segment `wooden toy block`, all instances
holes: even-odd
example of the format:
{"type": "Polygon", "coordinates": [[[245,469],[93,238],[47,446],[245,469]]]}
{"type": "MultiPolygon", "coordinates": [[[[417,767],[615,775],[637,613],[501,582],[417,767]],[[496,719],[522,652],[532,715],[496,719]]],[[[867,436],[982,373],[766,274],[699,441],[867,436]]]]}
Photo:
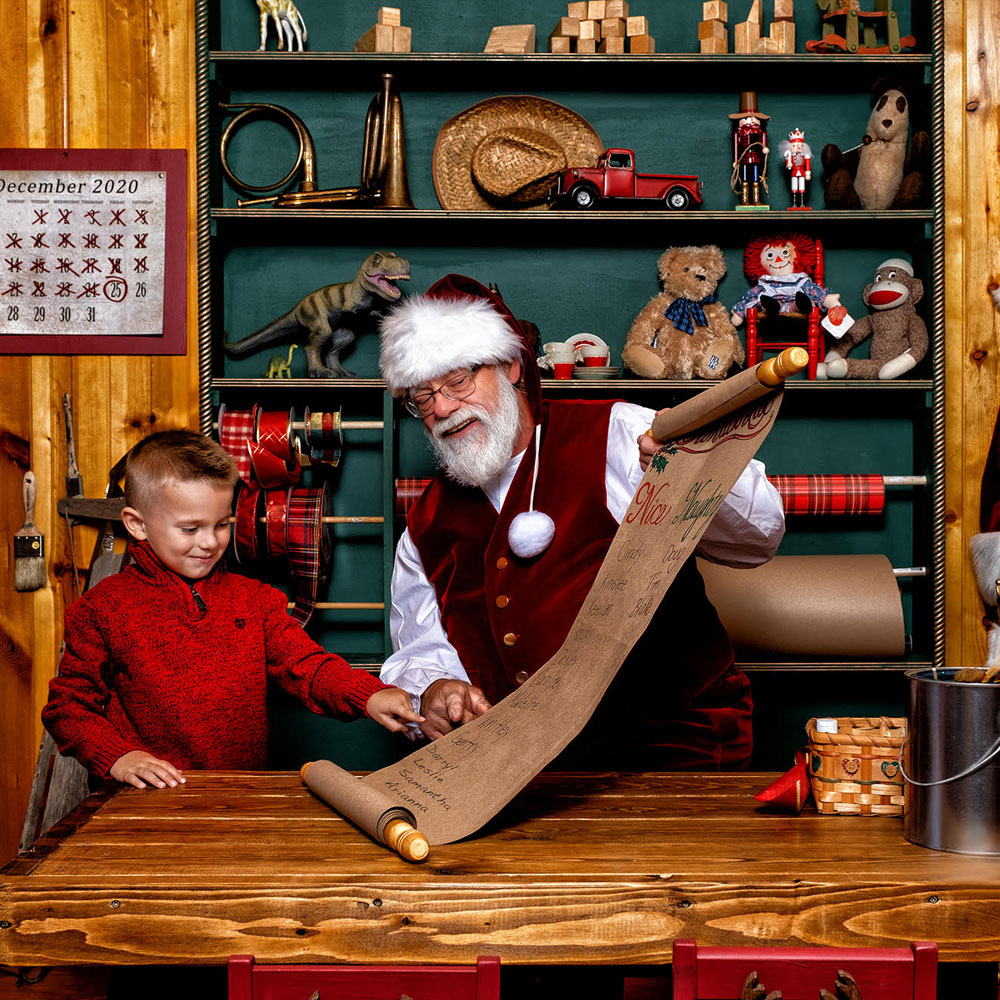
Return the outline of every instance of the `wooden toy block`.
{"type": "Polygon", "coordinates": [[[393,46],[392,51],[395,53],[409,53],[411,50],[411,44],[412,28],[407,26],[393,26],[393,46]]]}
{"type": "Polygon", "coordinates": [[[629,48],[629,52],[636,54],[650,54],[655,53],[655,39],[647,33],[628,36],[629,48]]]}
{"type": "Polygon", "coordinates": [[[774,39],[770,37],[761,37],[754,42],[753,54],[780,54],[779,43],[774,39]]]}
{"type": "Polygon", "coordinates": [[[378,24],[394,26],[401,26],[401,12],[400,8],[388,7],[380,7],[377,13],[376,22],[378,24]]]}
{"type": "Polygon", "coordinates": [[[722,0],[707,0],[707,2],[703,2],[703,20],[719,20],[724,22],[728,21],[727,3],[722,0]]]}
{"type": "Polygon", "coordinates": [[[493,27],[483,52],[488,53],[526,53],[535,51],[535,26],[531,24],[505,25],[493,27]]]}
{"type": "Polygon", "coordinates": [[[588,0],[588,10],[587,19],[598,21],[602,20],[606,15],[606,0],[588,0]]]}
{"type": "Polygon", "coordinates": [[[391,25],[376,24],[354,43],[354,51],[361,52],[393,52],[393,29],[391,25]]]}
{"type": "Polygon", "coordinates": [[[580,29],[580,19],[566,16],[560,19],[550,37],[556,37],[575,38],[579,37],[580,29]]]}
{"type": "Polygon", "coordinates": [[[613,37],[626,37],[626,23],[624,19],[618,18],[605,18],[600,22],[601,32],[601,38],[605,39],[613,37]]]}
{"type": "Polygon", "coordinates": [[[733,26],[733,53],[752,54],[756,43],[760,38],[760,26],[758,21],[744,21],[733,26]]]}
{"type": "Polygon", "coordinates": [[[700,52],[704,54],[724,54],[728,52],[728,38],[713,38],[700,39],[700,52]]]}
{"type": "Polygon", "coordinates": [[[750,10],[745,19],[746,21],[755,23],[759,26],[762,19],[762,0],[753,0],[750,10]]]}
{"type": "Polygon", "coordinates": [[[581,20],[579,24],[579,40],[592,40],[596,43],[600,43],[601,37],[600,22],[588,19],[586,20],[581,20]]]}
{"type": "Polygon", "coordinates": [[[628,18],[629,6],[627,0],[606,0],[605,9],[605,18],[628,18]]]}
{"type": "Polygon", "coordinates": [[[576,40],[576,52],[580,54],[595,54],[597,51],[598,41],[594,38],[584,38],[582,37],[576,40]]]}
{"type": "Polygon", "coordinates": [[[648,18],[645,16],[629,16],[626,20],[626,34],[630,37],[635,36],[648,35],[649,31],[648,18]]]}
{"type": "Polygon", "coordinates": [[[728,36],[727,27],[722,21],[716,20],[705,20],[698,23],[698,34],[699,40],[718,38],[726,39],[728,36]]]}
{"type": "Polygon", "coordinates": [[[568,16],[580,20],[588,19],[588,4],[587,0],[579,0],[579,2],[572,2],[568,4],[567,11],[568,16]]]}
{"type": "Polygon", "coordinates": [[[626,37],[623,35],[603,38],[598,47],[598,52],[609,54],[625,54],[625,49],[626,37]]]}
{"type": "Polygon", "coordinates": [[[787,20],[774,20],[770,27],[770,38],[776,42],[778,53],[795,53],[795,25],[793,21],[787,20]]]}
{"type": "Polygon", "coordinates": [[[549,41],[549,51],[552,53],[570,53],[572,50],[572,45],[573,39],[567,36],[551,35],[549,41]]]}
{"type": "Polygon", "coordinates": [[[794,0],[774,0],[774,11],[773,20],[778,21],[787,20],[794,21],[794,0]]]}

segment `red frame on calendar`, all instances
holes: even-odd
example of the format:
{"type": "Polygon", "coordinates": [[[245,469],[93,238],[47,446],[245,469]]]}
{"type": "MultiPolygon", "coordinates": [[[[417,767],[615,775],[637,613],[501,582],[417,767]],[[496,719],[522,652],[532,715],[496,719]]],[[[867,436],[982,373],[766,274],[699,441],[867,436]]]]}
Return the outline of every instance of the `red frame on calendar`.
{"type": "Polygon", "coordinates": [[[0,149],[0,354],[31,354],[184,355],[187,347],[187,151],[179,149],[0,149]]]}

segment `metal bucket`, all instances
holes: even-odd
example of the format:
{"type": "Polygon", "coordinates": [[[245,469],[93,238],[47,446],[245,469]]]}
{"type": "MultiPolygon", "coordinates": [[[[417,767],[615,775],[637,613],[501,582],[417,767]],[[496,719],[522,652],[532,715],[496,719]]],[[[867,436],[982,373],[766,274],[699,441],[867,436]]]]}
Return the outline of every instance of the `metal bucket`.
{"type": "Polygon", "coordinates": [[[907,782],[903,833],[911,842],[938,850],[969,854],[1000,855],[1000,683],[954,682],[955,668],[910,670],[906,673],[910,681],[903,774],[907,782]]]}

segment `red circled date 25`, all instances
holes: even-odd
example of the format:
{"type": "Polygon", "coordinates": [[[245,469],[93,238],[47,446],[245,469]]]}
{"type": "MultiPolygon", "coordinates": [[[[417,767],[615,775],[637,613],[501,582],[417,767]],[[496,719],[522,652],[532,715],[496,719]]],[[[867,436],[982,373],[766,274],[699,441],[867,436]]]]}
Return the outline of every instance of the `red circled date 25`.
{"type": "Polygon", "coordinates": [[[128,287],[127,282],[122,278],[114,277],[108,279],[103,286],[103,293],[108,300],[115,302],[120,302],[126,298],[128,291],[128,287]]]}

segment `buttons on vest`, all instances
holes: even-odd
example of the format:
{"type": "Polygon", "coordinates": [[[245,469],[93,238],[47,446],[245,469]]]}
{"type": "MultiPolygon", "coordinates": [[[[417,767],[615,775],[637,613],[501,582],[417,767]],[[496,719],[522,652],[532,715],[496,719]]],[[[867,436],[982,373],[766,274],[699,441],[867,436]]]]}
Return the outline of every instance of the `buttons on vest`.
{"type": "Polygon", "coordinates": [[[514,646],[518,640],[518,635],[512,632],[504,635],[503,640],[504,644],[509,647],[514,646]]]}
{"type": "Polygon", "coordinates": [[[506,595],[502,594],[498,595],[495,601],[497,607],[502,609],[506,607],[509,603],[510,598],[506,595]]]}
{"type": "Polygon", "coordinates": [[[525,683],[529,678],[529,674],[524,670],[518,672],[515,676],[515,680],[519,685],[525,683]]]}
{"type": "Polygon", "coordinates": [[[496,567],[498,570],[502,570],[506,568],[508,564],[508,559],[505,557],[500,557],[496,563],[496,567]]]}

